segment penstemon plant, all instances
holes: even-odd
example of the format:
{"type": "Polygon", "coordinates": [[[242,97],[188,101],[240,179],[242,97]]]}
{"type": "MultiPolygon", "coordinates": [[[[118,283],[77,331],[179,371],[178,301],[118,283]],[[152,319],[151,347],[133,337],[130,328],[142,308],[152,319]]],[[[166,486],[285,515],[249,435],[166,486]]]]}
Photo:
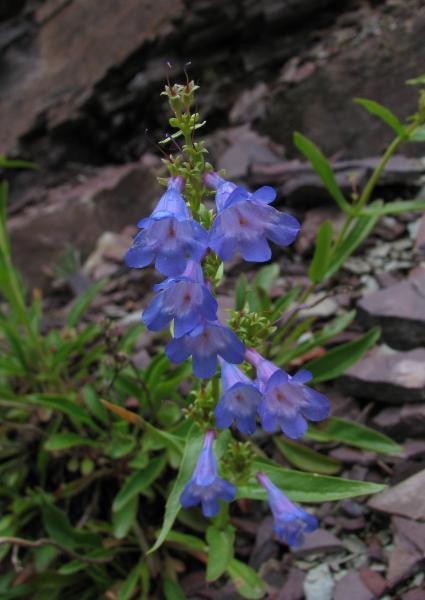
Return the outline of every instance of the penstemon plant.
{"type": "Polygon", "coordinates": [[[327,353],[293,375],[281,368],[288,362],[338,334],[353,320],[354,313],[337,318],[331,325],[299,343],[299,337],[315,324],[312,319],[297,324],[297,315],[313,292],[330,286],[334,274],[363,241],[381,215],[425,209],[425,201],[369,202],[382,170],[403,141],[420,141],[425,120],[424,92],[421,93],[419,111],[405,127],[389,110],[374,102],[358,98],[361,105],[387,122],[397,134],[360,195],[354,192],[349,203],[338,187],[329,162],[312,142],[300,134],[295,134],[295,144],[306,156],[346,216],[342,229],[334,234],[331,221],[324,222],[318,232],[315,253],[308,273],[312,284],[305,289],[295,289],[273,304],[266,294],[277,271],[271,265],[258,274],[268,282],[249,292],[243,275],[236,286],[236,307],[227,323],[220,322],[215,292],[224,275],[224,263],[236,256],[255,264],[271,260],[271,243],[284,248],[293,243],[301,227],[296,219],[271,207],[277,191],[266,185],[253,192],[228,180],[207,162],[205,144],[194,136],[205,125],[197,112],[192,112],[197,85],[188,80],[183,84],[166,85],[165,90],[173,115],[168,122],[177,131],[161,142],[178,147],[178,153],[163,160],[170,177],[159,180],[167,188],[150,216],[137,223],[140,230],[126,256],[127,266],[141,269],[152,263],[165,280],[154,288],[156,294],[141,317],[148,329],[158,332],[170,326],[171,337],[164,350],[171,363],[180,364],[191,357],[193,377],[192,403],[185,409],[189,423],[181,466],[168,498],[163,527],[151,552],[182,535],[172,529],[179,510],[200,506],[204,516],[212,520],[205,533],[208,550],[207,579],[214,580],[227,571],[245,598],[261,598],[265,587],[252,570],[234,558],[234,531],[229,514],[229,503],[242,498],[268,500],[274,519],[274,530],[278,540],[294,547],[301,545],[305,534],[317,529],[317,518],[290,500],[320,501],[345,497],[359,493],[373,493],[381,489],[375,485],[361,491],[350,486],[361,483],[291,471],[277,466],[256,444],[257,417],[264,433],[279,433],[276,442],[291,463],[302,462],[298,440],[306,434],[311,440],[345,439],[353,444],[362,427],[341,419],[329,419],[330,405],[328,398],[307,383],[334,378],[352,364],[379,338],[379,329],[374,329],[355,341],[336,348],[327,353]],[[287,310],[279,330],[276,325],[287,310]],[[308,426],[327,420],[321,427],[308,426]],[[216,206],[209,209],[211,195],[216,206]]]}

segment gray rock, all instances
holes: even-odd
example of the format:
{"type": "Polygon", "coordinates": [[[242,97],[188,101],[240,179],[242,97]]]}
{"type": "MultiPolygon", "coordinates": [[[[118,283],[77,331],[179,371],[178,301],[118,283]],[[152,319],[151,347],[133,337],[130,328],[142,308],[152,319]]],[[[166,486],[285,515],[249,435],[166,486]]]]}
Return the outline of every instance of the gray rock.
{"type": "Polygon", "coordinates": [[[371,351],[361,360],[349,369],[345,373],[338,381],[338,385],[348,394],[358,397],[393,404],[400,404],[425,401],[425,348],[420,348],[406,352],[398,352],[388,353],[383,347],[377,347],[371,351]]]}
{"type": "Polygon", "coordinates": [[[399,407],[392,407],[386,408],[378,413],[373,419],[373,426],[380,430],[384,433],[396,439],[401,441],[406,439],[406,437],[413,438],[421,438],[425,437],[425,404],[412,404],[399,407]]]}
{"type": "Polygon", "coordinates": [[[401,516],[407,517],[414,520],[425,520],[425,469],[409,478],[377,495],[372,497],[368,502],[368,506],[375,510],[401,516]]]}
{"type": "Polygon", "coordinates": [[[359,318],[366,327],[378,325],[382,328],[382,337],[384,341],[394,348],[403,350],[425,345],[425,274],[423,273],[415,277],[409,278],[402,282],[365,296],[358,304],[359,312],[359,318]]]}
{"type": "Polygon", "coordinates": [[[332,600],[335,584],[330,571],[329,566],[325,563],[311,569],[308,573],[304,581],[304,591],[306,600],[332,600]]]}

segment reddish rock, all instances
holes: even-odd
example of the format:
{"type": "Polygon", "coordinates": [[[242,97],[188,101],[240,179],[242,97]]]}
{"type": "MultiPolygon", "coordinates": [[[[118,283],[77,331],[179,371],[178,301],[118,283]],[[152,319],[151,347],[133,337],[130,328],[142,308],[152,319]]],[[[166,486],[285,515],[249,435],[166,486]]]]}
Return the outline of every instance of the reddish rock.
{"type": "Polygon", "coordinates": [[[388,404],[402,404],[412,402],[419,402],[425,400],[425,371],[423,367],[425,363],[425,348],[420,348],[406,352],[398,352],[388,353],[385,349],[378,347],[372,350],[362,359],[349,369],[345,373],[339,380],[338,385],[348,394],[370,400],[382,401],[388,404]]]}
{"type": "Polygon", "coordinates": [[[330,206],[313,208],[307,211],[304,216],[300,233],[295,243],[295,248],[299,254],[304,255],[313,251],[316,237],[319,227],[324,221],[328,220],[332,221],[334,231],[338,231],[342,225],[344,219],[344,215],[337,207],[330,206]]]}
{"type": "Polygon", "coordinates": [[[305,541],[301,547],[293,550],[294,555],[302,557],[316,554],[325,555],[344,550],[346,549],[343,543],[333,534],[323,529],[318,529],[305,537],[305,541]]]}
{"type": "Polygon", "coordinates": [[[368,506],[373,509],[395,515],[404,516],[416,520],[425,520],[425,469],[409,478],[377,495],[372,497],[368,502],[368,506]]]}
{"type": "Polygon", "coordinates": [[[422,560],[421,554],[417,552],[416,548],[402,535],[396,534],[394,537],[394,547],[389,556],[389,561],[387,575],[387,579],[390,587],[394,587],[415,573],[418,569],[422,560]]]}
{"type": "Polygon", "coordinates": [[[358,304],[360,319],[367,328],[378,324],[382,329],[382,337],[384,341],[394,348],[403,350],[425,345],[425,273],[416,277],[412,277],[399,283],[365,296],[358,304]]]}
{"type": "Polygon", "coordinates": [[[382,597],[387,588],[387,583],[384,577],[378,572],[364,566],[359,572],[360,577],[363,582],[376,598],[382,597]]]}
{"type": "Polygon", "coordinates": [[[402,600],[425,600],[425,589],[417,587],[410,590],[402,595],[402,600]]]}
{"type": "Polygon", "coordinates": [[[78,248],[85,254],[93,249],[97,240],[104,231],[119,231],[129,224],[136,224],[139,219],[147,215],[161,192],[153,171],[136,162],[124,166],[103,168],[98,170],[96,175],[75,186],[65,185],[49,190],[46,202],[29,208],[9,221],[14,260],[30,283],[40,286],[46,279],[45,268],[55,261],[66,247],[78,248]]]}
{"type": "Polygon", "coordinates": [[[305,577],[305,573],[299,569],[293,566],[290,570],[287,576],[286,581],[279,593],[276,600],[303,600],[304,596],[303,584],[305,577]]]}
{"type": "Polygon", "coordinates": [[[349,571],[336,585],[334,593],[333,600],[374,600],[374,595],[364,583],[358,572],[354,571],[349,571]]]}
{"type": "Polygon", "coordinates": [[[42,24],[38,35],[24,51],[18,49],[5,58],[9,72],[15,72],[6,94],[0,97],[0,146],[5,153],[13,152],[20,137],[35,127],[41,117],[50,127],[77,118],[79,109],[91,94],[93,86],[103,78],[108,70],[125,60],[142,45],[169,32],[174,18],[180,17],[183,11],[183,3],[179,0],[170,4],[167,0],[158,0],[153,4],[148,0],[128,0],[118,3],[113,0],[75,0],[57,6],[57,2],[46,2],[40,9],[41,13],[38,19],[42,24]],[[55,4],[55,9],[46,19],[46,12],[50,4],[55,4]]]}
{"type": "Polygon", "coordinates": [[[397,533],[405,538],[415,546],[417,550],[425,556],[425,523],[423,523],[397,516],[394,516],[392,520],[393,527],[397,533]]]}

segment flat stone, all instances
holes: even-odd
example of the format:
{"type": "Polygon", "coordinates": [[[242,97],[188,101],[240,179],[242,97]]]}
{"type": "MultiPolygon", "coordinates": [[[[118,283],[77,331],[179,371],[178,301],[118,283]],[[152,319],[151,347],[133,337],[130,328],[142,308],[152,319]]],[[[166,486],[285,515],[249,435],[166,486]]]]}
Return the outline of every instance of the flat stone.
{"type": "Polygon", "coordinates": [[[425,404],[408,404],[401,407],[388,407],[378,413],[372,420],[373,426],[380,430],[391,437],[400,441],[406,439],[406,437],[415,438],[423,438],[425,435],[425,404]]]}
{"type": "Polygon", "coordinates": [[[363,567],[359,572],[360,577],[363,582],[376,598],[380,598],[384,593],[387,588],[387,583],[384,577],[379,573],[367,567],[363,567]]]}
{"type": "Polygon", "coordinates": [[[349,369],[345,373],[338,381],[338,385],[347,394],[371,400],[381,401],[387,404],[401,404],[425,401],[425,347],[405,352],[389,352],[386,348],[381,346],[374,349],[365,355],[362,359],[349,369]]]}
{"type": "Polygon", "coordinates": [[[397,533],[403,536],[416,547],[417,550],[425,556],[425,523],[423,523],[402,517],[394,516],[392,520],[393,527],[397,533]]]}
{"type": "Polygon", "coordinates": [[[414,520],[425,520],[425,469],[392,487],[371,498],[368,502],[368,506],[373,509],[395,515],[404,516],[414,520]]]}
{"type": "Polygon", "coordinates": [[[303,600],[304,596],[303,584],[305,577],[305,573],[296,567],[292,567],[289,572],[286,578],[286,582],[280,590],[276,600],[303,600]]]}
{"type": "Polygon", "coordinates": [[[346,600],[350,599],[361,600],[374,600],[375,596],[365,584],[357,571],[351,570],[336,584],[333,600],[346,600]]]}
{"type": "Polygon", "coordinates": [[[417,587],[410,590],[402,595],[402,600],[425,600],[425,589],[417,587]]]}
{"type": "Polygon", "coordinates": [[[318,529],[306,536],[304,543],[300,548],[293,550],[293,554],[297,556],[302,557],[317,554],[323,555],[330,554],[343,550],[346,550],[344,544],[332,533],[323,529],[318,529]]]}
{"type": "Polygon", "coordinates": [[[62,185],[49,190],[46,200],[40,205],[32,206],[13,217],[9,221],[13,256],[16,264],[30,283],[39,286],[46,282],[45,268],[56,260],[67,247],[78,248],[85,256],[93,250],[98,239],[105,231],[121,231],[125,226],[134,224],[149,213],[161,193],[154,171],[138,163],[130,163],[126,165],[100,168],[93,176],[75,185],[62,185]]]}
{"type": "Polygon", "coordinates": [[[399,283],[365,296],[358,304],[359,312],[359,318],[367,328],[378,324],[382,330],[382,339],[392,347],[398,349],[411,349],[425,344],[425,274],[407,279],[399,283]]]}
{"type": "Polygon", "coordinates": [[[397,533],[394,537],[394,547],[389,556],[389,561],[387,575],[387,579],[390,587],[394,587],[415,573],[419,567],[423,557],[417,551],[413,545],[402,536],[397,533]]]}

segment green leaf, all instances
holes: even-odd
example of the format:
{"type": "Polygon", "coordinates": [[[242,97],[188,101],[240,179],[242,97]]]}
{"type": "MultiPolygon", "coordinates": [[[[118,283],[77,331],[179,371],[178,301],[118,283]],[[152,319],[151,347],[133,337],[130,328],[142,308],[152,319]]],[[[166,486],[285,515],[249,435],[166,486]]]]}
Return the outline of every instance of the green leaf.
{"type": "Polygon", "coordinates": [[[403,138],[405,137],[405,130],[403,126],[397,117],[387,108],[379,103],[378,102],[362,98],[355,98],[354,102],[360,105],[370,113],[378,117],[382,120],[390,127],[394,130],[396,134],[403,138]]]}
{"type": "Polygon", "coordinates": [[[76,299],[71,308],[68,314],[67,319],[67,323],[68,327],[75,327],[101,290],[105,287],[107,280],[100,280],[92,285],[86,290],[76,299]]]}
{"type": "Polygon", "coordinates": [[[294,132],[294,142],[297,147],[311,163],[319,177],[341,209],[348,214],[352,214],[352,208],[345,199],[337,183],[332,169],[329,162],[316,145],[310,140],[298,132],[294,132]]]}
{"type": "Polygon", "coordinates": [[[4,154],[0,154],[0,169],[6,168],[19,169],[17,168],[30,169],[38,169],[38,166],[34,163],[28,161],[17,159],[12,160],[7,158],[4,154]]]}
{"type": "Polygon", "coordinates": [[[244,598],[251,600],[258,600],[264,597],[266,590],[266,585],[256,572],[252,568],[236,559],[233,559],[228,568],[228,572],[239,594],[244,598]]]}
{"type": "Polygon", "coordinates": [[[341,470],[342,466],[340,461],[319,453],[300,443],[287,439],[282,436],[274,437],[274,441],[279,450],[292,465],[305,471],[329,475],[337,473],[341,470]]]}
{"type": "Polygon", "coordinates": [[[186,596],[178,583],[168,578],[165,578],[163,584],[163,588],[165,600],[187,600],[186,596]]]}
{"type": "Polygon", "coordinates": [[[179,471],[167,499],[163,524],[158,537],[154,545],[148,552],[154,552],[162,545],[171,529],[181,507],[180,502],[180,495],[191,476],[196,464],[203,442],[203,434],[196,425],[193,424],[186,439],[186,443],[179,471]]]}
{"type": "Polygon", "coordinates": [[[117,600],[129,600],[132,598],[137,586],[140,577],[142,572],[142,564],[137,564],[130,572],[128,576],[125,580],[120,586],[117,600]]]}
{"type": "Polygon", "coordinates": [[[224,528],[218,528],[213,525],[207,528],[206,537],[209,547],[207,569],[207,581],[213,581],[219,578],[229,567],[234,555],[235,528],[229,524],[224,528]]]}
{"type": "Polygon", "coordinates": [[[355,447],[380,453],[389,454],[399,454],[403,452],[403,448],[387,436],[364,425],[339,417],[332,417],[319,426],[311,427],[305,436],[313,440],[321,442],[330,442],[335,441],[342,442],[355,447]]]}
{"type": "Polygon", "coordinates": [[[118,539],[121,539],[125,538],[136,519],[139,503],[139,497],[136,495],[119,510],[112,513],[112,528],[114,536],[118,539]]]}
{"type": "Polygon", "coordinates": [[[296,286],[273,303],[272,310],[270,317],[270,320],[273,321],[279,319],[282,315],[297,297],[301,291],[301,286],[296,286]]]}
{"type": "Polygon", "coordinates": [[[310,280],[314,283],[318,283],[322,281],[326,273],[331,254],[332,240],[333,230],[331,221],[327,220],[321,224],[317,235],[315,251],[308,273],[310,280]]]}
{"type": "Polygon", "coordinates": [[[406,83],[410,85],[425,85],[425,74],[416,78],[407,80],[406,83]]]}
{"type": "Polygon", "coordinates": [[[354,226],[342,242],[335,250],[326,274],[327,278],[331,276],[340,269],[340,268],[347,259],[357,248],[372,230],[378,218],[377,214],[370,216],[362,216],[358,218],[354,226]]]}
{"type": "Polygon", "coordinates": [[[416,142],[425,142],[425,125],[419,127],[412,132],[409,137],[409,141],[416,142]]]}
{"type": "Polygon", "coordinates": [[[280,271],[279,265],[275,263],[262,267],[256,275],[253,282],[255,286],[259,288],[265,292],[269,295],[276,279],[278,278],[280,271]]]}
{"type": "Polygon", "coordinates": [[[235,290],[235,309],[239,311],[243,310],[245,305],[247,289],[247,279],[245,275],[241,274],[238,279],[236,283],[235,290]]]}
{"type": "Polygon", "coordinates": [[[40,502],[43,522],[45,528],[49,536],[54,540],[68,547],[73,548],[81,546],[89,546],[98,548],[101,543],[101,539],[99,535],[82,531],[72,527],[65,512],[61,510],[56,506],[48,502],[46,498],[41,498],[40,502]]]}
{"type": "Polygon", "coordinates": [[[206,554],[208,552],[208,548],[204,541],[192,535],[186,534],[176,531],[171,530],[167,535],[166,542],[169,542],[177,544],[183,547],[187,550],[192,552],[197,553],[201,552],[206,554]]]}
{"type": "Polygon", "coordinates": [[[319,330],[308,339],[303,342],[298,343],[295,347],[286,349],[277,356],[274,362],[278,365],[283,365],[300,356],[304,355],[311,350],[325,343],[346,329],[351,322],[353,321],[356,314],[355,309],[339,316],[319,330]]]}
{"type": "Polygon", "coordinates": [[[135,472],[126,479],[122,487],[115,498],[112,507],[113,512],[119,511],[130,501],[148,488],[160,475],[166,464],[166,457],[162,455],[159,457],[153,458],[144,470],[135,472]]]}
{"type": "Polygon", "coordinates": [[[70,432],[63,432],[59,433],[51,434],[47,440],[44,445],[45,449],[49,451],[57,451],[64,450],[78,446],[82,446],[101,447],[100,442],[97,442],[88,438],[84,438],[77,434],[70,432]]]}
{"type": "Polygon", "coordinates": [[[406,212],[421,211],[425,211],[425,200],[418,199],[409,201],[407,200],[401,200],[387,203],[382,206],[375,208],[373,204],[370,206],[362,210],[361,215],[372,216],[379,216],[393,214],[398,214],[406,212]]]}
{"type": "Polygon", "coordinates": [[[43,406],[60,412],[75,420],[76,423],[83,423],[97,430],[100,429],[93,421],[81,405],[65,396],[58,396],[40,393],[27,396],[23,396],[23,402],[38,406],[43,406]]]}
{"type": "Polygon", "coordinates": [[[320,475],[287,469],[281,467],[269,459],[257,459],[253,464],[253,475],[249,483],[238,487],[237,497],[258,500],[267,500],[267,493],[255,480],[255,472],[263,470],[270,478],[292,501],[304,503],[320,503],[358,496],[377,493],[383,490],[386,486],[369,482],[352,480],[324,475],[320,475]]]}
{"type": "Polygon", "coordinates": [[[334,379],[344,373],[347,369],[358,361],[364,354],[368,350],[378,341],[381,332],[379,327],[375,327],[357,339],[344,344],[339,345],[331,349],[324,355],[306,363],[303,367],[312,373],[315,382],[327,381],[331,379],[334,379]]]}

